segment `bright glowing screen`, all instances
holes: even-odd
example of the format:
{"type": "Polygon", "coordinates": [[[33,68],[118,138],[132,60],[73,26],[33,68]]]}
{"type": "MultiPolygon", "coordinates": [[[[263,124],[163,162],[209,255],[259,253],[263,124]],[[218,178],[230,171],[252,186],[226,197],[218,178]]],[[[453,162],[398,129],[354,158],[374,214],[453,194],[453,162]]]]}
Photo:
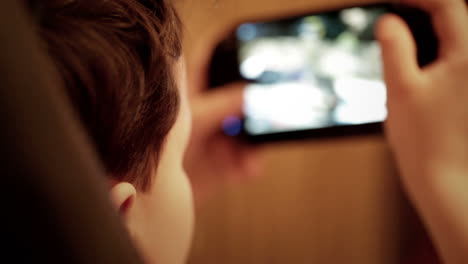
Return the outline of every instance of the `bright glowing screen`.
{"type": "Polygon", "coordinates": [[[237,35],[240,46],[239,52],[240,70],[243,77],[254,82],[246,88],[244,109],[245,119],[244,128],[249,134],[257,135],[295,130],[303,130],[334,126],[371,123],[383,121],[386,117],[386,91],[382,76],[380,48],[373,34],[375,21],[386,11],[382,8],[370,7],[368,8],[354,8],[293,19],[273,22],[244,24],[238,28],[237,35]]]}

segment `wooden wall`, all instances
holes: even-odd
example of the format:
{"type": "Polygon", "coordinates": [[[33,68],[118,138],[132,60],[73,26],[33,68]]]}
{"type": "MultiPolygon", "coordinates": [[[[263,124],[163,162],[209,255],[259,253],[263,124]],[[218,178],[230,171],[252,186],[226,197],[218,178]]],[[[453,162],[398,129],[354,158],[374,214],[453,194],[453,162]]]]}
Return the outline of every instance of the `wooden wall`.
{"type": "MultiPolygon", "coordinates": [[[[245,264],[280,263],[344,263],[351,264],[382,263],[399,263],[405,243],[409,243],[407,224],[408,206],[400,190],[397,173],[387,145],[382,135],[369,135],[365,136],[320,140],[312,140],[278,144],[267,147],[262,153],[264,175],[246,183],[224,188],[223,192],[197,211],[198,217],[194,244],[189,264],[241,263],[245,264]]],[[[178,0],[177,4],[186,27],[185,49],[188,66],[192,73],[205,61],[211,49],[224,33],[238,21],[246,18],[274,16],[278,14],[303,12],[322,8],[370,2],[366,1],[324,0],[178,0]]]]}

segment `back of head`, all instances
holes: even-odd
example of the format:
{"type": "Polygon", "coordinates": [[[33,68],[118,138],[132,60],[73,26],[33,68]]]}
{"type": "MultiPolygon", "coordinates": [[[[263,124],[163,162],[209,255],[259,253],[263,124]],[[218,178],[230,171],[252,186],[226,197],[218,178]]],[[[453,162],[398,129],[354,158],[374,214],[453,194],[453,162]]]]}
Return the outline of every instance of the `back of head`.
{"type": "Polygon", "coordinates": [[[143,189],[147,188],[151,181],[150,173],[157,165],[159,155],[165,139],[176,118],[179,103],[179,99],[173,72],[173,68],[181,53],[181,44],[180,21],[171,3],[165,0],[46,0],[40,1],[28,0],[35,15],[44,44],[64,80],[65,87],[87,130],[95,144],[109,176],[117,180],[131,182],[143,189]]]}

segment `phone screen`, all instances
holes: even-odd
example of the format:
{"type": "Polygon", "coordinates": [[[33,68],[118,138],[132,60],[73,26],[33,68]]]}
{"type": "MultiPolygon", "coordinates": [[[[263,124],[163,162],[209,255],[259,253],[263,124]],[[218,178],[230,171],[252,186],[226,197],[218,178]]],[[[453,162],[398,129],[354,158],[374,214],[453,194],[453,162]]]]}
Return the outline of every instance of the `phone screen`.
{"type": "Polygon", "coordinates": [[[386,90],[383,78],[380,46],[374,36],[374,26],[379,17],[388,11],[383,5],[351,8],[270,22],[246,23],[239,26],[236,31],[238,50],[239,71],[243,78],[252,81],[245,90],[244,117],[244,129],[246,133],[255,136],[276,133],[314,129],[338,126],[374,123],[383,121],[386,117],[386,90]]]}

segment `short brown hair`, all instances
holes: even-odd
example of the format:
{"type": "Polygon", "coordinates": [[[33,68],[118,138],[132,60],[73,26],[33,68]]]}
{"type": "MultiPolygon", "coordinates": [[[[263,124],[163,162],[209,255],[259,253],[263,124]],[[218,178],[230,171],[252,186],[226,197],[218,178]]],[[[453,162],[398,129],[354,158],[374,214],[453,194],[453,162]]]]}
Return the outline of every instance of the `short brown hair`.
{"type": "Polygon", "coordinates": [[[179,105],[179,98],[174,75],[174,66],[181,53],[181,23],[172,4],[164,0],[43,0],[41,1],[29,1],[38,20],[40,33],[45,41],[46,47],[62,76],[68,93],[93,141],[108,172],[115,179],[132,182],[142,189],[146,189],[151,181],[150,173],[156,169],[165,139],[175,121],[179,105]]]}

